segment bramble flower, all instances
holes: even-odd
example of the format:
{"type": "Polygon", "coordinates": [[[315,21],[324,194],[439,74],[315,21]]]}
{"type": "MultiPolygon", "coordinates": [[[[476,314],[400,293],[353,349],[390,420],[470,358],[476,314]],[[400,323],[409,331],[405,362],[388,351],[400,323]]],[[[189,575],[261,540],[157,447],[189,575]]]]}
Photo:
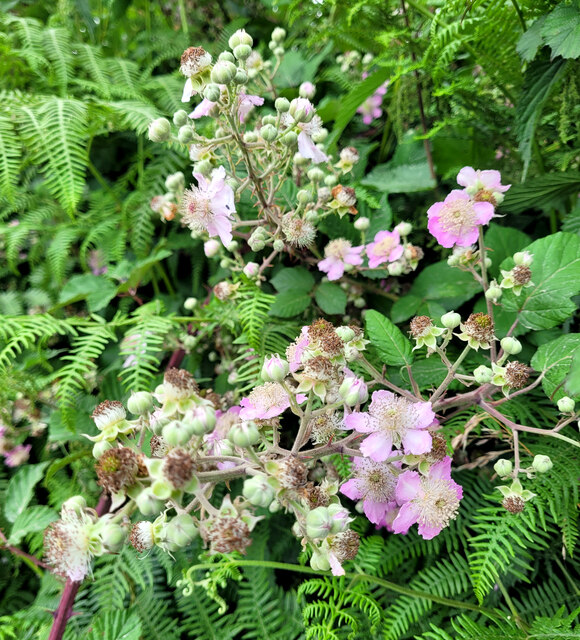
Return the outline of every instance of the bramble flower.
{"type": "Polygon", "coordinates": [[[26,445],[18,445],[11,449],[3,453],[4,457],[4,462],[7,466],[12,467],[16,467],[28,461],[31,448],[30,444],[26,445]]]}
{"type": "Polygon", "coordinates": [[[315,109],[311,102],[305,98],[297,98],[291,101],[290,111],[284,116],[283,121],[285,124],[296,125],[300,131],[298,135],[298,148],[299,152],[303,157],[311,160],[315,165],[329,160],[328,156],[317,147],[312,138],[322,130],[322,121],[320,117],[315,115],[315,109]]]}
{"type": "Polygon", "coordinates": [[[471,167],[464,167],[460,171],[457,177],[457,181],[474,200],[478,202],[489,202],[494,206],[500,204],[504,198],[504,194],[512,185],[501,185],[501,173],[496,170],[475,170],[471,167]]]}
{"type": "Polygon", "coordinates": [[[302,373],[293,375],[299,383],[296,391],[303,392],[307,392],[311,391],[316,395],[324,402],[330,386],[338,381],[337,376],[337,371],[331,360],[323,356],[318,355],[306,361],[302,373]]]}
{"type": "Polygon", "coordinates": [[[344,424],[347,429],[354,429],[359,432],[371,434],[360,444],[360,451],[366,456],[377,462],[382,462],[388,458],[393,448],[398,448],[402,446],[406,454],[420,455],[429,452],[432,446],[432,438],[430,433],[424,430],[434,422],[435,415],[429,402],[412,402],[389,391],[381,390],[373,393],[368,412],[354,412],[344,418],[344,424]]]}
{"type": "Polygon", "coordinates": [[[500,270],[503,278],[499,286],[504,289],[512,289],[514,295],[519,296],[523,288],[532,287],[534,284],[531,280],[532,273],[529,266],[525,264],[515,265],[512,270],[500,270]]]}
{"type": "Polygon", "coordinates": [[[360,537],[358,533],[349,529],[330,537],[323,543],[323,547],[328,545],[328,560],[333,576],[340,576],[345,574],[342,563],[355,558],[358,552],[360,541],[360,537]]]}
{"type": "Polygon", "coordinates": [[[412,349],[414,350],[426,345],[429,353],[433,353],[437,346],[437,337],[438,337],[445,333],[445,329],[434,326],[431,319],[427,316],[415,316],[410,323],[410,333],[416,342],[416,346],[412,349]]]}
{"type": "Polygon", "coordinates": [[[464,191],[452,190],[443,202],[434,203],[428,210],[428,229],[440,245],[446,248],[450,248],[454,246],[467,247],[477,242],[479,233],[478,226],[489,223],[494,215],[494,206],[489,202],[476,202],[464,191]]]}
{"type": "MultiPolygon", "coordinates": [[[[264,420],[281,415],[284,411],[290,407],[290,402],[289,395],[281,384],[274,382],[270,382],[254,388],[247,398],[243,398],[240,403],[241,409],[239,416],[243,420],[264,420]]],[[[302,394],[297,394],[296,398],[299,403],[306,400],[306,396],[302,394]]]]}
{"type": "Polygon", "coordinates": [[[91,416],[100,432],[97,436],[90,436],[83,434],[90,440],[94,442],[109,441],[115,440],[119,434],[125,434],[131,431],[133,427],[126,419],[126,413],[124,407],[119,401],[107,401],[99,403],[94,410],[91,416]]]}
{"type": "Polygon", "coordinates": [[[467,342],[469,346],[475,350],[484,349],[489,349],[493,340],[495,339],[494,332],[494,324],[490,316],[481,312],[471,314],[465,322],[460,324],[461,334],[456,334],[458,338],[467,342]]]}
{"type": "Polygon", "coordinates": [[[507,398],[511,389],[518,389],[524,387],[529,378],[530,368],[526,365],[517,361],[510,361],[504,366],[500,366],[495,363],[491,363],[493,374],[491,381],[494,385],[501,387],[504,394],[507,398]]]}
{"type": "Polygon", "coordinates": [[[352,468],[353,477],[344,483],[340,489],[341,493],[354,500],[362,500],[364,513],[371,523],[380,525],[389,512],[397,508],[395,497],[395,491],[397,484],[397,476],[391,463],[377,462],[367,458],[354,457],[352,468]]]}
{"type": "Polygon", "coordinates": [[[195,232],[207,231],[211,237],[219,236],[224,246],[228,246],[232,241],[232,216],[235,212],[234,194],[233,189],[225,182],[226,174],[224,167],[219,167],[212,172],[210,183],[202,174],[194,173],[198,186],[185,191],[181,205],[182,220],[185,225],[195,232]]]}
{"type": "Polygon", "coordinates": [[[399,512],[392,525],[394,533],[406,533],[413,524],[418,523],[418,533],[426,540],[433,538],[455,518],[463,495],[462,487],[451,479],[451,458],[447,456],[442,461],[432,465],[427,476],[422,476],[416,471],[406,471],[399,476],[396,489],[396,498],[401,507],[399,512]]]}
{"type": "Polygon", "coordinates": [[[203,99],[194,109],[189,115],[189,118],[194,119],[198,119],[202,117],[212,115],[212,110],[218,103],[211,101],[204,97],[203,99]]]}
{"type": "Polygon", "coordinates": [[[316,236],[316,229],[312,223],[296,215],[292,211],[283,215],[281,226],[287,242],[294,247],[302,248],[310,246],[313,242],[316,236]]]}
{"type": "Polygon", "coordinates": [[[390,232],[388,231],[379,231],[375,236],[374,241],[366,246],[366,253],[369,259],[369,267],[373,269],[386,262],[394,262],[403,256],[404,248],[400,243],[400,237],[397,231],[390,232]]]}
{"type": "MultiPolygon", "coordinates": [[[[363,118],[362,119],[364,124],[370,125],[374,119],[380,118],[383,112],[381,108],[383,100],[383,96],[386,94],[389,82],[386,82],[377,89],[374,94],[365,100],[357,109],[357,113],[362,114],[363,118]]],[[[364,72],[361,77],[364,79],[368,76],[368,72],[364,72]]]]}
{"type": "Polygon", "coordinates": [[[244,123],[248,115],[254,106],[261,106],[264,102],[264,98],[254,95],[248,95],[244,93],[240,93],[238,97],[238,112],[240,123],[244,123]]]}
{"type": "Polygon", "coordinates": [[[173,415],[177,411],[184,413],[188,410],[195,407],[199,399],[197,395],[198,386],[192,375],[184,369],[170,368],[164,373],[164,382],[155,389],[154,397],[162,406],[161,416],[166,417],[173,415]]]}
{"type": "Polygon", "coordinates": [[[363,261],[361,256],[364,246],[353,247],[349,241],[341,238],[332,241],[328,243],[324,250],[325,258],[318,263],[319,270],[326,273],[330,281],[340,279],[344,273],[346,264],[356,266],[361,265],[363,261]]]}
{"type": "Polygon", "coordinates": [[[188,102],[194,94],[201,90],[205,82],[209,79],[209,75],[212,58],[202,47],[190,47],[183,52],[181,59],[180,71],[187,79],[185,84],[181,101],[188,102]]]}

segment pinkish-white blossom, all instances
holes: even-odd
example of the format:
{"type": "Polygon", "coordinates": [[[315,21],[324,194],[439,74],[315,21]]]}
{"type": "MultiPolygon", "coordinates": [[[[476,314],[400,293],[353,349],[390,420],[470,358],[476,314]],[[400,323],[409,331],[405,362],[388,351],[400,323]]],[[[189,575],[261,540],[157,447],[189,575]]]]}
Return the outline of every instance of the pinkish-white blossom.
{"type": "Polygon", "coordinates": [[[375,236],[374,241],[366,246],[366,251],[369,261],[369,267],[373,269],[386,262],[393,262],[399,259],[403,254],[404,248],[400,241],[400,234],[396,231],[391,232],[387,231],[379,231],[375,236]]]}
{"type": "Polygon", "coordinates": [[[12,467],[16,467],[28,461],[31,448],[30,444],[26,445],[18,445],[10,450],[3,453],[4,457],[4,461],[7,466],[12,467]]]}
{"type": "Polygon", "coordinates": [[[364,246],[359,246],[353,247],[351,243],[347,240],[340,238],[328,243],[324,250],[325,258],[318,263],[319,270],[326,273],[330,281],[337,280],[341,278],[345,270],[345,265],[352,265],[356,266],[361,265],[363,261],[361,256],[364,246]]]}
{"type": "MultiPolygon", "coordinates": [[[[290,407],[290,399],[288,393],[280,383],[274,382],[269,382],[254,388],[247,398],[243,398],[240,403],[241,408],[240,417],[242,420],[269,419],[281,415],[284,411],[290,407]]],[[[302,394],[297,394],[296,398],[299,403],[306,401],[306,396],[302,394]]]]}

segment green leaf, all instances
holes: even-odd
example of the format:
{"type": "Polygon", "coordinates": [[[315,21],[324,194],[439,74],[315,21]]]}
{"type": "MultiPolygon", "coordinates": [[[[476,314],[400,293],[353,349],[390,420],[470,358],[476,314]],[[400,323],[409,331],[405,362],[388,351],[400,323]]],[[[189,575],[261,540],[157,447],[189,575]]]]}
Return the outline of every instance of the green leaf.
{"type": "Polygon", "coordinates": [[[523,90],[516,109],[516,132],[520,151],[524,164],[523,178],[525,178],[531,161],[532,151],[536,127],[538,121],[545,103],[559,81],[563,76],[566,65],[565,59],[560,59],[554,62],[548,62],[540,60],[530,65],[526,73],[523,90]]]}
{"type": "Polygon", "coordinates": [[[531,180],[511,187],[500,207],[502,212],[521,213],[529,209],[547,209],[556,208],[572,195],[576,194],[580,188],[580,173],[575,172],[549,174],[535,177],[531,180]]]}
{"type": "Polygon", "coordinates": [[[304,290],[296,289],[291,289],[278,294],[269,312],[269,315],[284,318],[292,317],[301,313],[311,304],[311,298],[304,290]]]}
{"type": "Polygon", "coordinates": [[[547,16],[542,16],[534,22],[520,38],[517,44],[516,49],[517,52],[524,61],[531,62],[536,55],[539,48],[543,45],[542,30],[546,17],[547,16]]]}
{"type": "Polygon", "coordinates": [[[55,510],[43,505],[39,505],[30,507],[18,515],[15,520],[9,537],[8,542],[13,545],[18,545],[23,537],[31,533],[42,531],[52,522],[59,518],[58,514],[55,510]]]}
{"type": "Polygon", "coordinates": [[[565,387],[566,392],[572,397],[580,397],[580,349],[577,349],[573,356],[571,366],[566,380],[565,387]]]}
{"type": "Polygon", "coordinates": [[[492,264],[489,270],[492,277],[498,277],[500,272],[500,264],[507,258],[529,245],[531,239],[528,235],[517,229],[508,227],[503,227],[492,223],[484,236],[484,244],[488,250],[488,254],[492,261],[492,264]]]}
{"type": "Polygon", "coordinates": [[[33,490],[35,486],[42,478],[44,474],[44,470],[50,462],[46,461],[35,465],[26,465],[19,468],[9,481],[4,508],[4,512],[7,519],[11,522],[15,522],[16,518],[26,509],[33,495],[33,490]]]}
{"type": "Polygon", "coordinates": [[[315,295],[315,300],[324,313],[331,315],[334,314],[344,314],[346,309],[347,299],[346,293],[338,285],[327,282],[329,283],[321,283],[316,290],[315,295]]]}
{"type": "Polygon", "coordinates": [[[580,333],[564,335],[541,346],[534,355],[531,361],[531,366],[538,372],[546,371],[542,382],[542,386],[547,396],[551,398],[556,402],[562,397],[568,394],[564,389],[563,382],[571,371],[573,361],[578,362],[580,351],[580,333]]]}
{"type": "Polygon", "coordinates": [[[577,3],[569,5],[565,5],[561,2],[546,18],[541,30],[541,34],[545,40],[546,44],[552,49],[552,57],[558,56],[574,59],[580,57],[580,8],[577,3]]]}
{"type": "Polygon", "coordinates": [[[90,311],[95,312],[105,307],[115,296],[118,288],[106,277],[87,274],[74,276],[68,281],[60,292],[59,303],[64,305],[86,299],[90,311]]]}
{"type": "MultiPolygon", "coordinates": [[[[520,296],[515,296],[511,290],[507,290],[502,297],[502,303],[507,311],[519,311],[520,322],[524,327],[535,330],[548,329],[562,323],[575,311],[576,305],[569,299],[580,292],[580,236],[571,233],[559,232],[534,242],[525,249],[535,257],[531,266],[533,286],[522,290],[520,296]]],[[[508,270],[513,267],[513,260],[509,258],[501,264],[501,269],[508,270]]]]}
{"type": "Polygon", "coordinates": [[[416,278],[408,294],[400,298],[392,307],[391,316],[394,322],[402,322],[419,312],[436,317],[441,315],[440,310],[446,311],[457,308],[482,290],[471,274],[449,266],[445,260],[428,266],[416,278]],[[426,302],[429,306],[436,305],[433,312],[428,313],[423,311],[426,302]]]}
{"type": "Polygon", "coordinates": [[[271,280],[271,284],[275,287],[277,291],[282,292],[292,289],[299,291],[310,291],[314,286],[315,282],[314,278],[306,268],[302,267],[296,267],[292,268],[284,268],[278,271],[271,280]]]}
{"type": "Polygon", "coordinates": [[[415,164],[410,164],[391,167],[390,163],[379,165],[372,170],[361,182],[363,185],[373,187],[380,191],[390,193],[404,193],[422,191],[434,188],[436,184],[435,180],[431,177],[428,163],[426,161],[415,164]]]}
{"type": "Polygon", "coordinates": [[[376,348],[386,364],[391,365],[410,365],[413,360],[412,347],[410,342],[393,322],[380,313],[374,310],[368,310],[365,316],[366,331],[371,342],[376,348]]]}

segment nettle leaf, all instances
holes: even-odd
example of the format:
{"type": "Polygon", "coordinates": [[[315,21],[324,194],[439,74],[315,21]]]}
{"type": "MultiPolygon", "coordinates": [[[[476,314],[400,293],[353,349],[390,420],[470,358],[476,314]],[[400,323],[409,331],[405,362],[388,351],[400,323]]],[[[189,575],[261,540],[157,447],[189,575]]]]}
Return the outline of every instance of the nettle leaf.
{"type": "Polygon", "coordinates": [[[75,275],[68,281],[60,292],[59,301],[60,304],[68,304],[85,299],[90,311],[94,312],[104,308],[116,296],[117,288],[114,283],[104,276],[96,276],[91,274],[75,275]]]}
{"type": "Polygon", "coordinates": [[[58,514],[55,510],[43,505],[37,505],[29,508],[18,515],[15,520],[9,537],[8,542],[13,545],[19,544],[23,537],[31,533],[42,531],[51,523],[59,518],[58,514]]]}
{"type": "Polygon", "coordinates": [[[489,270],[492,277],[498,277],[500,272],[500,264],[507,258],[529,245],[531,238],[526,234],[518,229],[491,224],[484,237],[484,243],[488,251],[488,255],[492,260],[492,264],[489,270]]]}
{"type": "Polygon", "coordinates": [[[421,163],[395,166],[388,164],[379,165],[372,170],[365,179],[361,181],[362,185],[373,187],[380,191],[388,193],[404,193],[422,191],[434,188],[437,184],[431,175],[428,163],[426,161],[421,163]]]}
{"type": "Polygon", "coordinates": [[[347,295],[338,285],[328,282],[326,283],[321,283],[316,290],[315,295],[315,300],[324,313],[332,315],[333,314],[344,314],[346,309],[347,299],[347,295]]]}
{"type": "MultiPolygon", "coordinates": [[[[529,329],[538,330],[547,329],[559,325],[575,311],[576,306],[570,298],[580,292],[580,236],[571,233],[559,232],[534,242],[525,249],[535,257],[531,266],[533,286],[522,290],[520,296],[515,296],[511,290],[507,290],[501,298],[506,310],[519,312],[520,323],[529,329]]],[[[508,270],[514,266],[513,259],[509,258],[501,264],[501,269],[508,270]]]]}
{"type": "Polygon", "coordinates": [[[310,291],[314,286],[315,282],[314,278],[307,269],[300,267],[284,268],[278,271],[270,281],[277,291],[282,292],[291,289],[301,291],[310,291]]]}
{"type": "Polygon", "coordinates": [[[309,294],[302,289],[289,289],[278,294],[268,314],[276,317],[287,318],[295,316],[306,310],[311,303],[311,298],[309,294]]]}
{"type": "Polygon", "coordinates": [[[46,461],[35,465],[28,465],[20,467],[15,474],[9,481],[4,508],[4,512],[8,521],[15,522],[17,517],[25,510],[33,496],[33,490],[35,486],[42,478],[44,474],[44,470],[50,462],[46,461]]]}
{"type": "Polygon", "coordinates": [[[578,372],[580,361],[580,333],[564,335],[541,346],[534,355],[531,361],[531,366],[538,372],[546,371],[542,382],[542,386],[546,394],[556,402],[562,397],[566,395],[580,396],[580,389],[578,384],[578,372]],[[564,382],[569,374],[576,391],[564,389],[564,382]],[[574,371],[571,370],[574,363],[574,371]]]}
{"type": "Polygon", "coordinates": [[[580,57],[580,7],[577,2],[570,5],[565,5],[561,2],[546,18],[541,30],[541,34],[545,40],[546,44],[552,49],[552,57],[558,56],[574,59],[580,57]]]}
{"type": "Polygon", "coordinates": [[[413,358],[412,347],[410,341],[406,338],[398,327],[389,319],[380,313],[374,310],[368,310],[365,316],[365,320],[366,330],[369,338],[386,364],[395,366],[406,365],[411,365],[413,358]]]}
{"type": "Polygon", "coordinates": [[[501,212],[521,213],[529,209],[545,209],[558,208],[569,196],[577,193],[580,188],[580,172],[566,172],[542,175],[535,177],[531,180],[518,185],[513,185],[507,193],[506,197],[501,206],[501,212]]]}
{"type": "Polygon", "coordinates": [[[573,356],[570,370],[565,383],[565,389],[568,394],[573,397],[580,397],[580,349],[577,349],[573,356]]]}
{"type": "Polygon", "coordinates": [[[547,16],[542,16],[534,22],[520,38],[517,44],[516,49],[517,52],[524,61],[531,62],[536,55],[538,50],[543,44],[542,29],[547,16]]]}
{"type": "Polygon", "coordinates": [[[414,282],[408,294],[399,299],[393,306],[391,312],[391,317],[394,322],[402,322],[417,314],[423,314],[436,318],[446,311],[457,308],[470,299],[480,291],[480,287],[470,274],[450,267],[445,260],[428,266],[420,273],[414,282]]]}

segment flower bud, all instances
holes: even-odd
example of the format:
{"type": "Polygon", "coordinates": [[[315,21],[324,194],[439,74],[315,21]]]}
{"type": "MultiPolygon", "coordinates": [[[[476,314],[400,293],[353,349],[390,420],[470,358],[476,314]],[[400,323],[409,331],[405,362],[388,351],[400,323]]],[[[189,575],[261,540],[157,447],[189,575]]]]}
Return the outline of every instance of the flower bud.
{"type": "Polygon", "coordinates": [[[285,379],[289,372],[289,366],[287,361],[278,355],[272,355],[274,356],[266,357],[261,371],[262,379],[266,382],[281,382],[285,379]]]}
{"type": "Polygon", "coordinates": [[[280,97],[275,100],[275,107],[278,112],[283,113],[287,112],[288,111],[290,107],[290,103],[286,98],[280,97]]]}
{"type": "Polygon", "coordinates": [[[282,143],[287,146],[290,147],[296,145],[298,136],[297,135],[294,131],[287,131],[281,139],[282,143]]]}
{"type": "Polygon", "coordinates": [[[394,277],[401,276],[404,270],[403,265],[400,261],[394,261],[396,262],[389,263],[387,266],[387,270],[389,274],[390,275],[394,277]]]}
{"type": "Polygon", "coordinates": [[[165,441],[171,446],[179,446],[184,445],[192,438],[192,429],[180,421],[171,421],[162,428],[162,435],[165,441]]]}
{"type": "Polygon", "coordinates": [[[150,516],[157,515],[164,508],[164,502],[156,498],[150,489],[144,489],[136,498],[135,502],[140,512],[145,516],[150,516]]]}
{"type": "Polygon", "coordinates": [[[111,443],[105,440],[101,440],[103,441],[96,442],[94,446],[92,452],[94,458],[97,459],[101,457],[105,452],[113,447],[111,443]]]}
{"type": "Polygon", "coordinates": [[[218,57],[218,60],[226,61],[234,63],[235,59],[232,53],[230,52],[225,51],[221,53],[220,53],[218,57]]]}
{"type": "Polygon", "coordinates": [[[151,141],[156,142],[163,142],[169,140],[171,136],[171,125],[169,121],[165,118],[158,118],[152,122],[149,126],[148,136],[151,141]]]}
{"type": "Polygon", "coordinates": [[[360,217],[355,220],[354,225],[355,229],[359,230],[360,231],[364,231],[368,230],[370,226],[370,222],[369,218],[365,217],[360,217]]]}
{"type": "Polygon", "coordinates": [[[224,258],[219,262],[220,266],[222,269],[226,269],[229,267],[230,263],[230,259],[226,258],[224,258]]]}
{"type": "Polygon", "coordinates": [[[261,507],[268,508],[274,499],[275,495],[275,491],[270,485],[266,476],[261,475],[257,475],[245,480],[243,488],[243,495],[253,505],[261,507]]]}
{"type": "Polygon", "coordinates": [[[280,239],[276,239],[273,243],[273,249],[279,252],[283,251],[285,246],[283,240],[280,239]]]}
{"type": "Polygon", "coordinates": [[[355,377],[354,375],[346,375],[339,389],[339,395],[349,407],[366,402],[368,398],[368,389],[363,379],[355,377]]]}
{"type": "MultiPolygon", "coordinates": [[[[353,302],[354,306],[359,309],[364,309],[366,305],[366,300],[362,297],[357,297],[353,302]]],[[[390,274],[393,275],[395,274],[390,274]]]]}
{"type": "MultiPolygon", "coordinates": [[[[309,210],[305,215],[305,220],[309,221],[310,222],[315,223],[319,220],[319,216],[318,212],[314,210],[309,210]]],[[[352,268],[352,265],[346,264],[345,266],[345,270],[349,270],[349,268],[352,268]]]]}
{"type": "Polygon", "coordinates": [[[173,490],[172,484],[164,479],[159,479],[154,481],[150,488],[151,492],[155,498],[165,501],[170,497],[173,490]]]}
{"type": "Polygon", "coordinates": [[[327,507],[329,513],[332,519],[332,524],[331,533],[336,534],[345,531],[349,523],[352,519],[347,509],[345,509],[340,503],[333,503],[327,507]]]}
{"type": "Polygon", "coordinates": [[[452,254],[447,258],[447,262],[448,266],[453,267],[458,265],[460,261],[459,256],[455,255],[456,254],[452,254]]]}
{"type": "Polygon", "coordinates": [[[307,173],[308,179],[315,183],[321,182],[324,178],[324,172],[320,169],[317,167],[312,167],[307,173]]]}
{"type": "Polygon", "coordinates": [[[190,125],[184,125],[179,129],[177,138],[179,142],[183,144],[187,144],[193,140],[193,133],[190,125]]]}
{"type": "Polygon", "coordinates": [[[204,243],[204,252],[207,258],[211,258],[215,256],[219,251],[221,247],[221,243],[215,239],[210,239],[204,243]]]}
{"type": "Polygon", "coordinates": [[[533,255],[526,251],[522,252],[518,252],[513,255],[513,259],[515,264],[519,266],[525,266],[530,267],[533,261],[533,255]]]}
{"type": "Polygon", "coordinates": [[[400,235],[404,237],[409,235],[412,231],[413,227],[411,223],[407,222],[402,222],[397,225],[396,225],[394,230],[398,232],[400,235]]]}
{"type": "Polygon", "coordinates": [[[259,272],[259,264],[255,262],[250,262],[244,267],[243,272],[248,278],[253,278],[257,276],[259,272]]]}
{"type": "Polygon", "coordinates": [[[211,81],[217,84],[229,84],[236,75],[237,69],[236,65],[224,59],[219,59],[211,70],[211,81]]]}
{"type": "Polygon", "coordinates": [[[126,536],[125,530],[120,525],[112,523],[107,523],[103,528],[100,533],[101,540],[103,544],[109,552],[116,553],[120,551],[123,546],[126,536]]]}
{"type": "Polygon", "coordinates": [[[260,439],[260,434],[256,424],[252,421],[246,421],[232,426],[228,433],[228,439],[236,445],[240,447],[245,448],[255,445],[260,439]]]}
{"type": "Polygon", "coordinates": [[[178,547],[184,547],[189,545],[199,534],[198,530],[194,523],[192,518],[189,514],[183,513],[171,519],[167,524],[165,528],[165,536],[167,541],[178,547]]]}
{"type": "Polygon", "coordinates": [[[239,244],[236,240],[232,240],[226,247],[227,251],[232,252],[234,252],[238,250],[239,248],[239,244]]]}
{"type": "Polygon", "coordinates": [[[142,415],[148,413],[153,407],[153,397],[151,393],[144,391],[139,392],[134,392],[127,401],[127,407],[130,412],[137,415],[142,415]]]}
{"type": "Polygon", "coordinates": [[[441,316],[441,323],[445,328],[449,329],[453,329],[459,326],[461,322],[461,318],[460,314],[453,311],[451,311],[441,316]]]}
{"type": "Polygon", "coordinates": [[[340,326],[335,329],[336,334],[343,340],[343,342],[347,343],[355,338],[355,334],[354,330],[350,327],[346,326],[340,326]]]}
{"type": "Polygon", "coordinates": [[[497,286],[492,283],[489,287],[485,293],[486,299],[491,300],[495,302],[500,298],[503,293],[501,287],[497,286]]]}
{"type": "Polygon", "coordinates": [[[330,563],[327,555],[317,550],[315,550],[310,560],[310,565],[314,570],[319,571],[326,571],[330,570],[330,563]]]}
{"type": "Polygon", "coordinates": [[[186,310],[191,311],[197,306],[198,302],[197,298],[194,297],[190,297],[185,300],[183,305],[186,310]]]}
{"type": "Polygon", "coordinates": [[[236,59],[241,60],[245,60],[252,54],[252,49],[249,45],[241,44],[233,48],[233,52],[236,59]]]}
{"type": "Polygon", "coordinates": [[[200,436],[212,431],[216,423],[216,413],[214,407],[208,404],[197,407],[184,416],[184,420],[191,431],[193,435],[200,436]]]}
{"type": "Polygon", "coordinates": [[[312,196],[311,194],[308,190],[304,189],[300,189],[302,190],[299,190],[296,196],[298,202],[302,204],[306,204],[312,201],[312,196]]]}
{"type": "Polygon", "coordinates": [[[333,518],[327,507],[317,507],[309,512],[306,517],[306,528],[308,537],[315,539],[320,538],[326,538],[331,532],[333,525],[333,518]]]}
{"type": "Polygon", "coordinates": [[[272,41],[276,43],[279,43],[284,41],[286,36],[286,32],[283,28],[277,27],[272,31],[271,37],[272,41]]]}
{"type": "Polygon", "coordinates": [[[174,193],[183,190],[185,183],[185,178],[184,174],[180,171],[176,172],[176,173],[168,175],[165,181],[165,186],[167,190],[174,193]]]}
{"type": "Polygon", "coordinates": [[[219,85],[214,83],[209,83],[205,88],[203,93],[204,97],[211,102],[218,102],[221,96],[221,91],[219,85]]]}
{"type": "Polygon", "coordinates": [[[234,78],[234,82],[237,84],[243,85],[247,83],[249,78],[247,72],[243,69],[238,68],[238,69],[234,78]]]}
{"type": "MultiPolygon", "coordinates": [[[[328,174],[324,179],[324,184],[328,187],[333,187],[337,184],[338,180],[336,176],[332,174],[328,174]]],[[[363,218],[358,218],[361,219],[363,218]]],[[[355,225],[356,227],[356,222],[355,225]]]]}
{"type": "Polygon", "coordinates": [[[266,124],[261,127],[260,132],[261,137],[267,142],[271,142],[275,140],[278,134],[278,132],[275,126],[271,124],[266,124]]]}
{"type": "Polygon", "coordinates": [[[278,46],[273,49],[274,56],[281,57],[284,55],[285,51],[283,47],[279,46],[278,46]]]}
{"type": "Polygon", "coordinates": [[[502,477],[509,476],[513,470],[513,466],[511,461],[506,459],[499,459],[494,465],[494,470],[498,475],[502,477]]]}
{"type": "Polygon", "coordinates": [[[575,401],[571,398],[567,396],[564,396],[557,401],[557,405],[560,412],[565,413],[573,413],[575,408],[575,401]]]}
{"type": "Polygon", "coordinates": [[[61,508],[61,513],[65,511],[71,511],[79,515],[83,510],[87,508],[86,500],[83,496],[77,495],[78,496],[73,496],[62,503],[61,508]]]}
{"type": "Polygon", "coordinates": [[[312,140],[316,143],[320,143],[324,142],[327,138],[329,134],[328,130],[326,128],[322,127],[318,130],[313,132],[311,135],[312,140]]]}
{"type": "Polygon", "coordinates": [[[532,466],[535,471],[539,473],[544,473],[548,472],[553,468],[553,464],[549,456],[543,455],[536,455],[533,460],[532,466]]]}
{"type": "Polygon", "coordinates": [[[493,371],[488,367],[484,365],[481,365],[474,370],[473,374],[477,383],[481,384],[485,384],[491,382],[493,375],[493,371]]]}
{"type": "Polygon", "coordinates": [[[245,45],[251,47],[253,44],[253,39],[251,35],[247,33],[244,29],[239,29],[229,38],[228,43],[229,47],[233,50],[240,45],[245,45]]]}
{"type": "Polygon", "coordinates": [[[316,92],[316,88],[314,84],[310,82],[306,81],[301,84],[299,88],[299,96],[302,98],[310,99],[314,98],[315,92],[316,92]]]}
{"type": "Polygon", "coordinates": [[[245,132],[243,137],[245,142],[250,143],[254,143],[258,141],[258,134],[257,132],[252,130],[253,131],[249,131],[245,132]]]}
{"type": "Polygon", "coordinates": [[[500,343],[502,348],[506,354],[511,355],[515,355],[521,352],[522,346],[520,342],[516,339],[512,337],[504,337],[500,343]]]}
{"type": "Polygon", "coordinates": [[[189,122],[188,113],[184,110],[180,110],[175,112],[173,116],[173,122],[175,126],[180,127],[188,123],[189,122]]]}
{"type": "Polygon", "coordinates": [[[209,175],[213,168],[211,161],[207,159],[203,159],[194,165],[194,173],[200,173],[205,176],[209,175]]]}

